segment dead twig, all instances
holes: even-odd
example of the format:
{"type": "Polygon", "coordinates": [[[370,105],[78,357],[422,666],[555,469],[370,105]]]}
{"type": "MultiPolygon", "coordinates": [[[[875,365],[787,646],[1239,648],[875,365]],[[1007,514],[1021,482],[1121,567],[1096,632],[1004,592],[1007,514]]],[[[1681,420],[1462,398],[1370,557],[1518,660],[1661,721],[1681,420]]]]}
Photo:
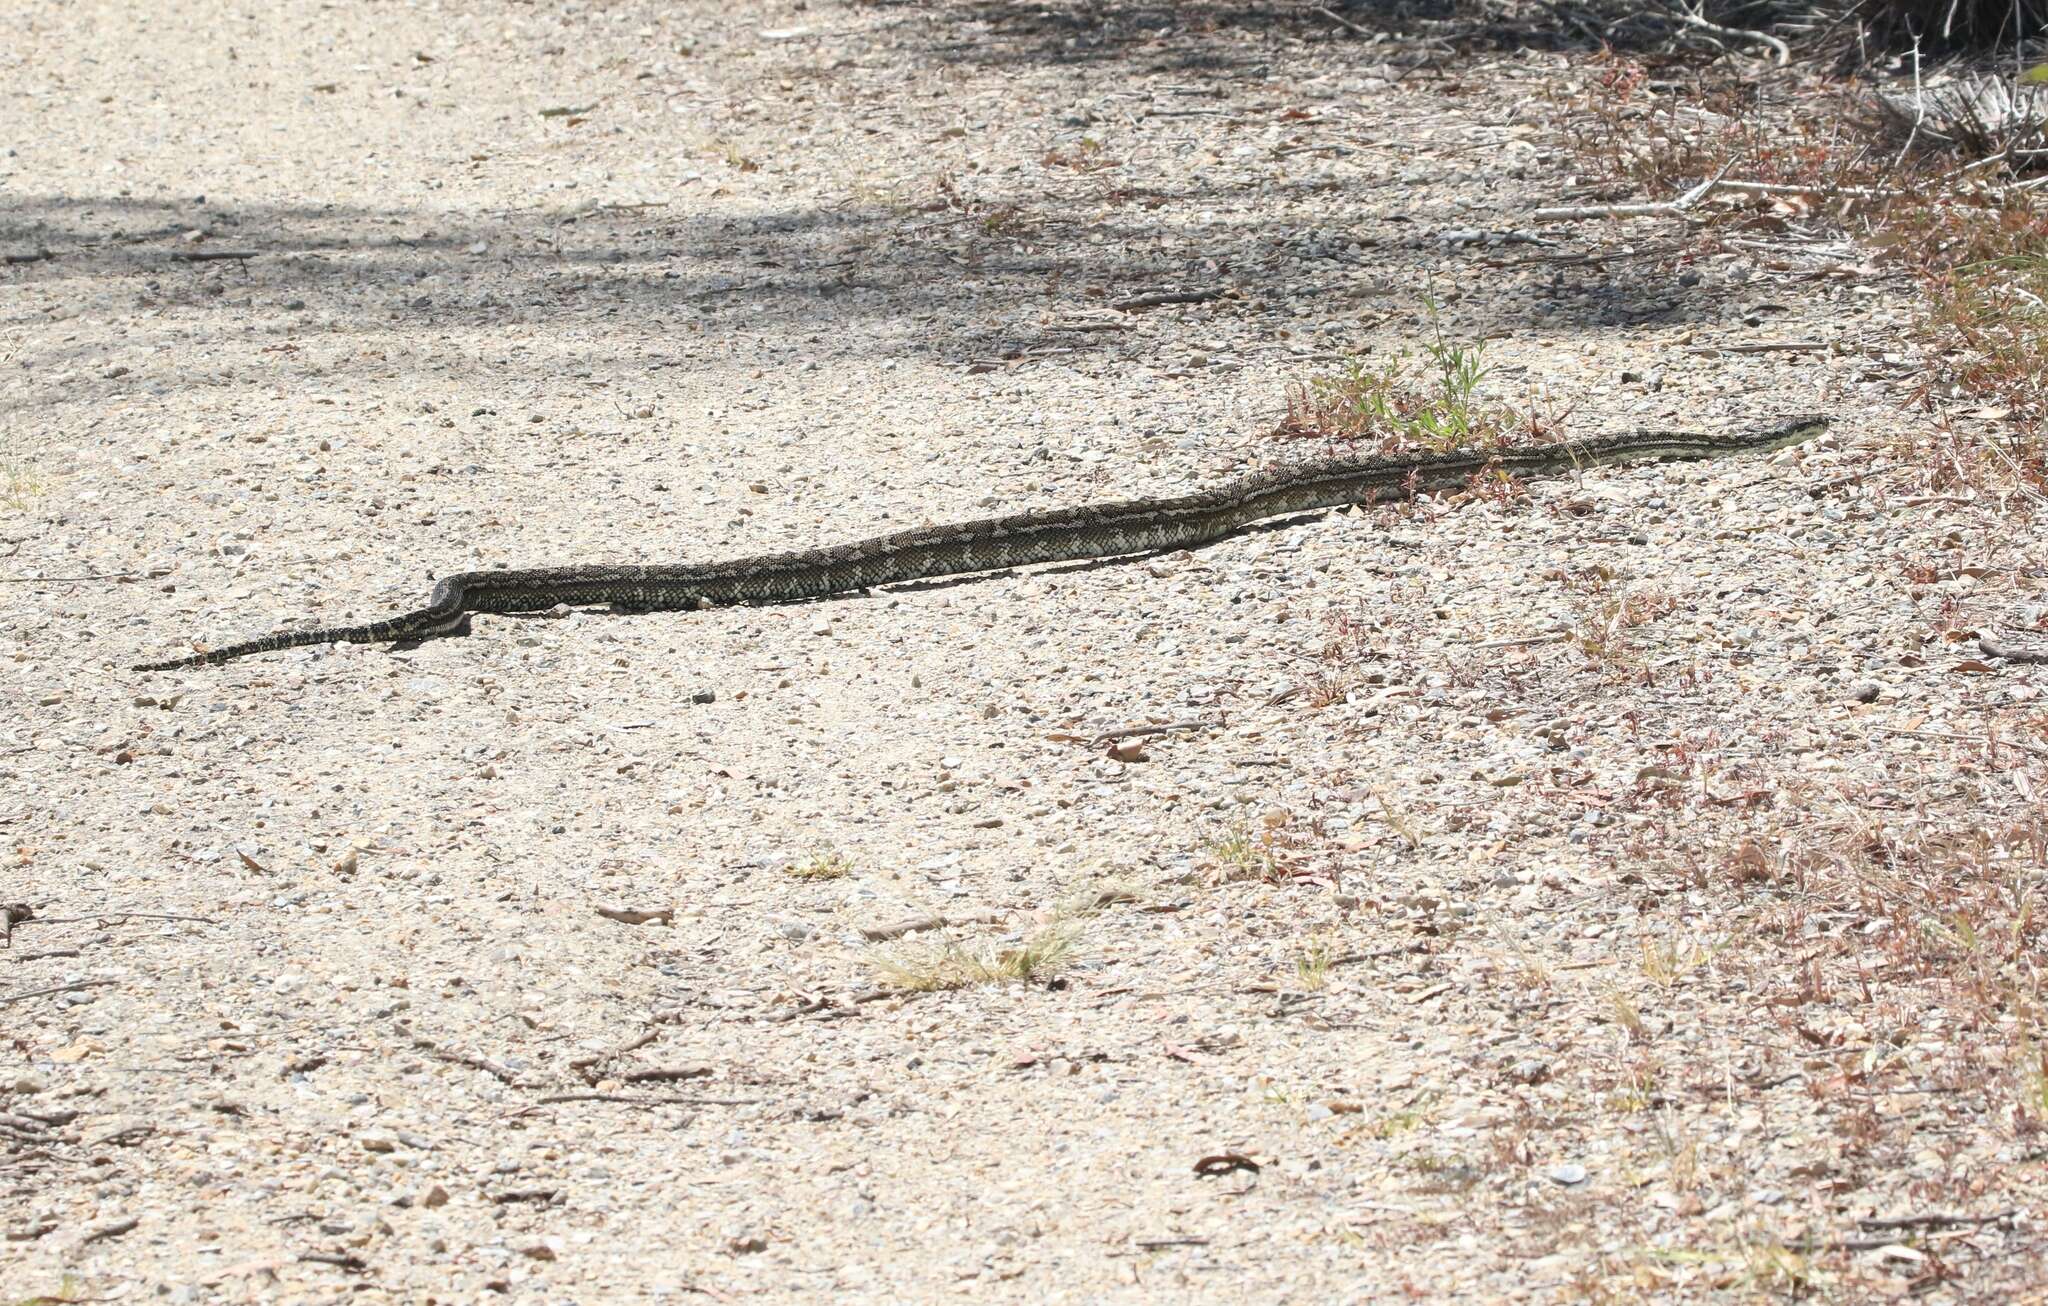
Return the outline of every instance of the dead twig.
{"type": "Polygon", "coordinates": [[[569,1063],[570,1068],[584,1074],[584,1078],[593,1078],[588,1072],[608,1062],[656,1041],[660,1036],[658,1031],[649,1030],[630,1042],[615,1048],[573,1060],[569,1063]]]}
{"type": "Polygon", "coordinates": [[[1556,630],[1531,636],[1474,643],[1473,647],[1484,649],[1535,646],[1567,641],[1571,638],[1569,631],[1556,630]]]}
{"type": "Polygon", "coordinates": [[[15,583],[23,584],[40,583],[115,582],[126,582],[148,578],[143,573],[118,573],[114,574],[88,574],[60,576],[0,577],[0,584],[15,583]]]}
{"type": "Polygon", "coordinates": [[[553,1188],[531,1188],[510,1190],[500,1193],[490,1195],[489,1201],[500,1205],[524,1202],[533,1202],[541,1204],[551,1204],[559,1191],[553,1188]]]}
{"type": "Polygon", "coordinates": [[[1212,288],[1192,291],[1166,291],[1146,293],[1115,302],[1110,307],[1124,311],[1131,311],[1160,306],[1209,302],[1226,297],[1232,293],[1228,288],[1212,288]]]}
{"type": "Polygon", "coordinates": [[[910,919],[883,926],[864,927],[859,931],[868,942],[886,942],[909,934],[970,924],[998,924],[1002,918],[994,913],[980,913],[970,916],[949,917],[934,915],[910,919]]]}
{"type": "Polygon", "coordinates": [[[102,923],[119,923],[131,919],[196,922],[210,924],[218,924],[218,919],[203,916],[124,911],[117,911],[90,915],[46,918],[36,917],[33,923],[42,924],[75,923],[94,921],[102,923]]]}
{"type": "Polygon", "coordinates": [[[0,997],[0,1006],[8,1005],[42,996],[58,994],[117,984],[115,980],[88,980],[0,997]]]}
{"type": "Polygon", "coordinates": [[[1371,30],[1345,18],[1325,7],[1317,6],[1314,12],[1357,36],[1371,38],[1374,34],[1371,30]]]}
{"type": "Polygon", "coordinates": [[[601,917],[630,925],[653,923],[672,926],[674,911],[673,907],[649,910],[601,907],[596,909],[601,917]]]}
{"type": "Polygon", "coordinates": [[[1566,221],[1610,217],[1653,216],[1674,216],[1690,220],[1690,210],[1717,187],[1733,164],[1732,159],[1721,171],[1673,200],[1648,203],[1540,208],[1530,214],[1532,221],[1566,221]]]}
{"type": "Polygon", "coordinates": [[[1981,745],[1992,747],[2007,747],[2039,756],[2048,757],[2048,749],[2007,739],[1997,739],[1987,736],[1973,736],[1939,732],[1913,730],[1879,726],[1874,728],[1881,733],[1892,736],[1981,745]]]}
{"type": "Polygon", "coordinates": [[[413,1038],[412,1046],[441,1061],[482,1071],[510,1086],[523,1086],[522,1082],[514,1072],[485,1059],[445,1049],[425,1038],[413,1038]]]}
{"type": "Polygon", "coordinates": [[[514,1117],[522,1117],[535,1113],[549,1105],[589,1101],[639,1105],[667,1105],[734,1106],[759,1104],[759,1099],[708,1098],[674,1095],[632,1095],[592,1092],[549,1095],[516,1113],[514,1117]]]}
{"type": "Polygon", "coordinates": [[[630,1083],[671,1082],[711,1077],[715,1072],[715,1068],[708,1065],[670,1068],[653,1068],[628,1072],[621,1076],[622,1081],[630,1083]]]}
{"type": "Polygon", "coordinates": [[[2010,662],[2037,665],[2048,665],[2048,649],[2019,649],[1988,636],[1980,634],[1978,644],[1981,651],[1988,656],[2000,658],[2010,662]]]}
{"type": "Polygon", "coordinates": [[[1935,1229],[1951,1227],[1976,1226],[2008,1222],[2018,1214],[2014,1207],[1993,1214],[1982,1216],[1971,1216],[1951,1213],[1937,1212],[1896,1217],[1862,1219],[1858,1221],[1859,1227],[1868,1230],[1903,1229],[1935,1229]]]}
{"type": "Polygon", "coordinates": [[[1828,342],[1819,341],[1787,341],[1783,342],[1759,342],[1718,345],[1704,345],[1687,347],[1684,352],[1691,355],[1717,356],[1726,354],[1733,355],[1747,355],[1773,353],[1798,353],[1824,351],[1829,348],[1828,342]]]}
{"type": "Polygon", "coordinates": [[[141,1222],[139,1217],[127,1217],[107,1223],[87,1232],[80,1240],[80,1246],[120,1236],[137,1228],[141,1222]]]}
{"type": "Polygon", "coordinates": [[[351,1251],[300,1251],[299,1258],[300,1265],[331,1265],[337,1269],[345,1269],[350,1273],[361,1273],[372,1265],[351,1251]]]}
{"type": "Polygon", "coordinates": [[[1092,747],[1100,747],[1121,739],[1136,738],[1190,730],[1222,727],[1225,723],[1220,719],[1207,719],[1191,720],[1155,725],[1134,725],[1110,729],[1097,734],[1089,742],[1092,747]]]}
{"type": "Polygon", "coordinates": [[[1696,12],[1682,8],[1675,10],[1667,10],[1668,15],[1683,24],[1718,36],[1765,46],[1771,50],[1774,66],[1782,68],[1790,63],[1790,51],[1785,42],[1764,32],[1746,29],[1729,28],[1709,21],[1696,12]]]}

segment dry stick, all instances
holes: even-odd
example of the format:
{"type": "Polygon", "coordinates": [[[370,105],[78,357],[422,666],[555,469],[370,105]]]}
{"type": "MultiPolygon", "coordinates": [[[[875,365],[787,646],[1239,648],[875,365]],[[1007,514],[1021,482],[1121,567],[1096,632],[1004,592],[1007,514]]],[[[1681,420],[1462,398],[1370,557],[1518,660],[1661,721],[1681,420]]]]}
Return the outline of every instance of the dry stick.
{"type": "Polygon", "coordinates": [[[1374,34],[1368,29],[1337,14],[1326,7],[1318,6],[1314,11],[1319,15],[1333,22],[1360,37],[1371,38],[1374,34]]]}
{"type": "Polygon", "coordinates": [[[1693,12],[1681,9],[1670,14],[1686,25],[1695,27],[1715,35],[1744,40],[1768,46],[1773,52],[1775,66],[1782,68],[1789,64],[1790,56],[1789,48],[1783,41],[1760,31],[1730,28],[1713,23],[1693,12]]]}
{"type": "Polygon", "coordinates": [[[2006,739],[1997,739],[1987,736],[1971,736],[1940,732],[1911,730],[1880,726],[1875,728],[1881,733],[1893,736],[2011,748],[2039,756],[2048,757],[2048,749],[2006,739]]]}
{"type": "Polygon", "coordinates": [[[1696,346],[1687,347],[1684,352],[1690,355],[1757,354],[1784,352],[1808,352],[1823,351],[1829,348],[1828,342],[1819,341],[1785,341],[1696,346]]]}
{"type": "Polygon", "coordinates": [[[1857,1222],[1865,1230],[1931,1228],[1984,1225],[2010,1221],[2018,1214],[2016,1208],[2010,1208],[1987,1216],[1971,1216],[1951,1213],[1939,1212],[1899,1217],[1862,1219],[1857,1222]]]}
{"type": "Polygon", "coordinates": [[[95,581],[116,582],[137,580],[147,578],[142,573],[119,573],[115,574],[89,574],[64,576],[0,577],[0,583],[52,583],[91,582],[95,581]]]}
{"type": "Polygon", "coordinates": [[[1221,728],[1225,723],[1219,719],[1198,719],[1155,725],[1135,725],[1111,729],[1099,733],[1090,740],[1091,747],[1098,747],[1119,739],[1143,737],[1161,734],[1207,728],[1221,728]]]}
{"type": "Polygon", "coordinates": [[[569,1064],[572,1069],[581,1071],[595,1067],[656,1041],[660,1036],[659,1031],[649,1030],[630,1042],[613,1049],[593,1054],[573,1060],[569,1064]]]}
{"type": "Polygon", "coordinates": [[[1226,288],[1211,288],[1197,291],[1167,291],[1147,293],[1114,302],[1110,307],[1126,311],[1160,306],[1208,302],[1225,297],[1231,292],[1226,288]]]}
{"type": "Polygon", "coordinates": [[[297,1260],[301,1263],[324,1264],[350,1271],[361,1271],[367,1269],[367,1263],[361,1257],[351,1253],[306,1252],[298,1255],[297,1260]]]}
{"type": "Polygon", "coordinates": [[[110,1222],[86,1233],[80,1241],[80,1246],[122,1235],[138,1227],[140,1223],[139,1217],[128,1217],[110,1222]]]}
{"type": "Polygon", "coordinates": [[[1989,636],[1980,634],[1978,644],[1981,651],[1989,656],[2001,658],[2010,662],[2039,665],[2048,665],[2048,649],[2041,650],[2019,649],[1996,640],[1989,636]]]}
{"type": "Polygon", "coordinates": [[[887,925],[861,928],[860,933],[868,942],[883,942],[897,939],[909,934],[970,924],[998,924],[1002,918],[992,913],[982,913],[973,916],[951,917],[936,915],[910,919],[887,925]]]}
{"type": "Polygon", "coordinates": [[[591,1092],[550,1095],[514,1114],[517,1118],[535,1113],[548,1105],[575,1102],[589,1101],[644,1105],[675,1105],[730,1106],[759,1104],[760,1099],[729,1099],[666,1095],[629,1095],[591,1092]]]}
{"type": "Polygon", "coordinates": [[[1690,209],[1719,185],[1735,161],[1731,160],[1720,172],[1673,200],[1653,203],[1543,208],[1531,212],[1532,221],[1577,220],[1606,217],[1649,216],[1668,216],[1687,217],[1690,209]]]}
{"type": "Polygon", "coordinates": [[[1570,631],[1552,631],[1533,636],[1480,642],[1473,647],[1485,649],[1532,646],[1568,641],[1571,637],[1570,631]]]}
{"type": "Polygon", "coordinates": [[[1817,185],[1724,180],[1716,184],[1715,190],[1757,195],[1804,194],[1865,199],[1882,199],[1905,198],[1908,192],[1891,188],[1817,185]]]}
{"type": "Polygon", "coordinates": [[[112,985],[118,982],[113,980],[88,980],[0,997],[0,1006],[8,1005],[38,997],[75,991],[96,987],[112,985]]]}
{"type": "Polygon", "coordinates": [[[621,1077],[625,1082],[636,1083],[659,1082],[672,1082],[711,1077],[715,1072],[715,1068],[709,1065],[666,1068],[654,1068],[624,1073],[621,1077]]]}
{"type": "Polygon", "coordinates": [[[429,1040],[422,1038],[413,1038],[412,1045],[417,1049],[425,1052],[438,1060],[483,1071],[509,1085],[520,1086],[520,1080],[513,1072],[484,1059],[446,1050],[429,1040]]]}
{"type": "Polygon", "coordinates": [[[212,924],[219,923],[217,919],[203,916],[121,911],[111,911],[90,915],[46,918],[38,917],[20,923],[50,924],[95,921],[103,923],[124,921],[130,919],[144,919],[170,921],[185,921],[212,924]]]}

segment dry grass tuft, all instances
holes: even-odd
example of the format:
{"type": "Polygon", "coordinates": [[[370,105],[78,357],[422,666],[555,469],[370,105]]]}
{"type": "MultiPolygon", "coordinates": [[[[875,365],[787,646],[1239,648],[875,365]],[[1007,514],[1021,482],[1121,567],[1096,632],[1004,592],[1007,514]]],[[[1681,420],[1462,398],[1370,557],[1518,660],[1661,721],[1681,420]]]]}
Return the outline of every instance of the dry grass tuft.
{"type": "Polygon", "coordinates": [[[25,459],[0,459],[0,504],[14,511],[26,511],[43,492],[45,485],[35,464],[25,459]]]}
{"type": "Polygon", "coordinates": [[[830,851],[815,852],[804,860],[787,866],[785,871],[793,878],[806,881],[826,881],[844,878],[852,873],[852,863],[841,853],[830,851]]]}
{"type": "Polygon", "coordinates": [[[1074,959],[1080,930],[1075,921],[1060,921],[1027,936],[1014,947],[971,949],[953,941],[918,951],[870,954],[868,961],[883,985],[905,992],[933,992],[1046,978],[1074,959]]]}

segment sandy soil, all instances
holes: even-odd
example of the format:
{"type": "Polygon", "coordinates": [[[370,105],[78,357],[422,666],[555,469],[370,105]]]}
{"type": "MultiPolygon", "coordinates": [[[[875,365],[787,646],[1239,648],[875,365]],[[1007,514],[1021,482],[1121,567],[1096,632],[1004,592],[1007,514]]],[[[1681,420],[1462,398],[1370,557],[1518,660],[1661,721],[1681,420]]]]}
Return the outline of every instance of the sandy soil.
{"type": "Polygon", "coordinates": [[[1912,493],[1918,424],[1898,410],[1907,288],[1864,269],[1793,279],[1736,254],[1679,266],[1634,255],[1675,234],[1659,224],[1534,230],[1527,210],[1574,191],[1554,133],[1561,55],[1450,55],[1410,32],[1368,41],[1308,9],[829,4],[85,5],[26,0],[0,16],[10,147],[0,161],[1,574],[0,901],[28,906],[0,959],[0,1300],[912,1300],[1744,1300],[1771,1294],[2010,1301],[2043,1270],[2030,1012],[1906,958],[1898,941],[1968,923],[1869,847],[1959,850],[2016,944],[1969,974],[1993,984],[2027,971],[2043,744],[2039,670],[1976,657],[1966,634],[2041,620],[2040,537],[1992,503],[1912,493]],[[1448,339],[1485,341],[1494,394],[1546,388],[1580,430],[1749,427],[1821,407],[1836,432],[1774,458],[1619,473],[1310,521],[1182,555],[752,611],[510,620],[408,653],[342,645],[164,676],[124,668],[204,642],[415,607],[435,575],[479,566],[724,557],[1002,511],[1202,485],[1301,451],[1269,438],[1287,389],[1353,350],[1393,355],[1431,338],[1426,294],[1448,339]],[[1029,951],[1052,954],[1032,980],[905,994],[904,981],[1029,951]],[[1825,341],[1821,351],[1730,356],[1709,345],[1825,341]],[[1119,309],[1132,296],[1227,291],[1202,303],[1119,309]],[[1102,731],[1197,722],[1109,750],[1102,731]]]}

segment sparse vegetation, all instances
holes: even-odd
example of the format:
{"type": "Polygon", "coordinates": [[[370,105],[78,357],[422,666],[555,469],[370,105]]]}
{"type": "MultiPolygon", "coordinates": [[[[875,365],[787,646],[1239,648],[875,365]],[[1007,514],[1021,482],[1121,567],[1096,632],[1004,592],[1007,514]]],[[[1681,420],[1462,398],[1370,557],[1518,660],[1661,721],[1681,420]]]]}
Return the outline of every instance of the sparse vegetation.
{"type": "Polygon", "coordinates": [[[1433,338],[1422,346],[1421,358],[1399,357],[1377,361],[1355,356],[1344,361],[1340,371],[1318,376],[1291,388],[1278,434],[1329,441],[1370,442],[1394,448],[1444,452],[1503,444],[1523,422],[1512,410],[1482,398],[1478,387],[1487,373],[1482,342],[1458,343],[1444,338],[1434,302],[1427,302],[1433,338]]]}
{"type": "Polygon", "coordinates": [[[36,465],[25,459],[0,459],[0,504],[14,511],[26,511],[43,491],[44,485],[36,465]]]}
{"type": "Polygon", "coordinates": [[[1296,960],[1295,966],[1297,979],[1302,990],[1306,992],[1320,992],[1328,986],[1333,955],[1327,939],[1318,938],[1310,941],[1296,960]]]}
{"type": "Polygon", "coordinates": [[[929,949],[870,954],[869,963],[885,986],[905,992],[932,992],[1011,982],[1028,982],[1048,976],[1073,959],[1080,927],[1073,921],[1060,921],[1031,933],[1011,947],[970,948],[951,941],[929,949]]]}
{"type": "MultiPolygon", "coordinates": [[[[2048,216],[2034,172],[2048,155],[2032,136],[2011,139],[1965,121],[1949,132],[1931,129],[1926,110],[1874,98],[1861,87],[1812,85],[1764,96],[1755,84],[1721,73],[1685,78],[1656,77],[1644,64],[1611,58],[1591,86],[1567,97],[1561,128],[1574,151],[1609,180],[1603,199],[1673,200],[1705,186],[1686,213],[1691,233],[1668,257],[1688,263],[1765,261],[1838,274],[1879,262],[1919,278],[1925,295],[1918,339],[1929,365],[1901,400],[1933,412],[1944,430],[1919,460],[1928,489],[1963,488],[2039,506],[2048,492],[2048,216]],[[1771,236],[1795,228],[1809,250],[1823,231],[1836,238],[1832,251],[1815,256],[1771,236]]],[[[2017,131],[2040,133],[2040,121],[2019,114],[2017,131]]],[[[1886,3],[1872,7],[1900,13],[1911,6],[1886,3]]]]}
{"type": "Polygon", "coordinates": [[[1567,639],[1591,662],[1614,667],[1632,664],[1638,656],[1632,633],[1639,627],[1673,610],[1677,603],[1667,595],[1637,591],[1622,583],[1616,573],[1604,566],[1596,565],[1575,570],[1551,572],[1550,578],[1563,584],[1574,615],[1566,630],[1567,639]]]}
{"type": "Polygon", "coordinates": [[[799,862],[793,863],[786,867],[786,872],[794,878],[806,881],[827,881],[843,878],[852,873],[852,862],[841,853],[834,851],[818,851],[799,862]]]}
{"type": "Polygon", "coordinates": [[[1251,880],[1277,882],[1287,875],[1273,829],[1269,827],[1256,828],[1240,821],[1215,833],[1202,845],[1201,852],[1215,869],[1218,880],[1224,883],[1251,880]]]}

